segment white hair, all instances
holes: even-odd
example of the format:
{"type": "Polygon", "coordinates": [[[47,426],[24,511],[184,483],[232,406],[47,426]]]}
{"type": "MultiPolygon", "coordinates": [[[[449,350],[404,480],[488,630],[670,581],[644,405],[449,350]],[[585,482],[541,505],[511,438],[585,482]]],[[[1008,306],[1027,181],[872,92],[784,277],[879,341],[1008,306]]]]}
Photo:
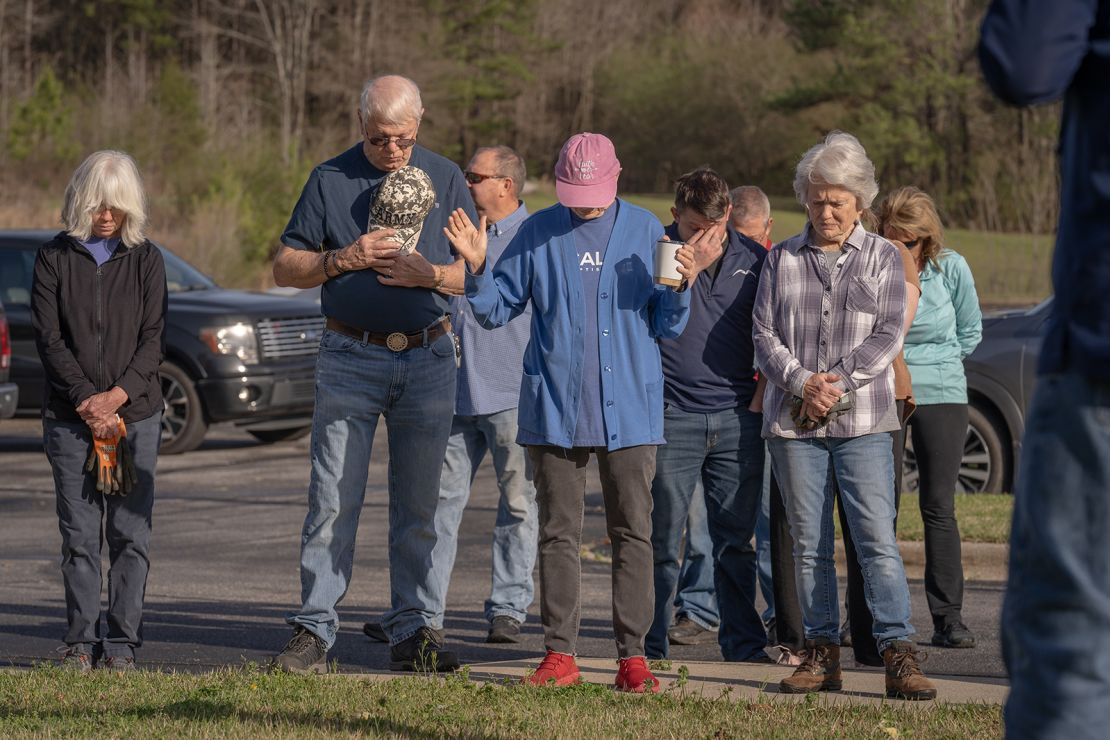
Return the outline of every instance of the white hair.
{"type": "Polygon", "coordinates": [[[125,153],[112,150],[101,150],[89,155],[76,169],[66,188],[61,217],[67,233],[79,240],[87,240],[91,237],[93,217],[96,212],[105,207],[122,210],[125,214],[120,235],[122,243],[130,249],[145,242],[144,230],[147,222],[146,200],[139,171],[133,159],[125,153]]]}
{"type": "Polygon", "coordinates": [[[364,126],[371,121],[388,125],[403,125],[413,121],[419,122],[424,111],[419,88],[411,79],[397,75],[385,75],[371,79],[365,84],[360,97],[360,109],[364,126]]]}
{"type": "Polygon", "coordinates": [[[856,136],[840,131],[830,132],[823,142],[815,145],[805,153],[797,166],[793,185],[798,201],[805,206],[808,195],[808,188],[812,183],[844,188],[856,196],[860,210],[869,209],[879,190],[875,175],[875,168],[856,136]]]}
{"type": "Polygon", "coordinates": [[[757,217],[762,219],[766,222],[771,216],[771,208],[769,199],[762,189],[756,186],[739,186],[730,191],[730,198],[733,208],[733,218],[738,222],[743,222],[757,217]]]}

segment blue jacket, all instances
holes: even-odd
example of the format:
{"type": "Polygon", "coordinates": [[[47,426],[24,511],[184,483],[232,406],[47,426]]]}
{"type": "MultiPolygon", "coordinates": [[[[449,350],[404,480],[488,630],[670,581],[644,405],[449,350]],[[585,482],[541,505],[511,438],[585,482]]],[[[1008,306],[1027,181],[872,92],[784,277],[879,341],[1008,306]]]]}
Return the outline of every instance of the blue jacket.
{"type": "Polygon", "coordinates": [[[1110,381],[1110,134],[1110,0],[993,0],[983,23],[979,55],[987,83],[1004,100],[1015,105],[1030,105],[1064,98],[1060,143],[1061,190],[1059,223],[1053,264],[1054,306],[1041,358],[1040,372],[1072,371],[1110,381]]]}
{"type": "Polygon", "coordinates": [[[930,261],[920,275],[921,296],[913,322],[904,342],[904,357],[910,371],[914,400],[918,406],[937,404],[964,404],[968,402],[966,378],[962,360],[971,353],[980,342],[982,334],[981,312],[972,274],[966,260],[956,252],[945,249],[937,257],[939,267],[930,261]]]}
{"type": "Polygon", "coordinates": [[[584,336],[585,310],[569,210],[559,204],[542,210],[525,221],[494,267],[476,275],[466,272],[466,295],[476,319],[487,328],[502,326],[532,304],[531,338],[525,351],[518,414],[521,437],[539,438],[553,446],[571,448],[579,410],[585,341],[597,341],[601,366],[601,395],[608,450],[663,442],[663,379],[657,338],[679,336],[689,319],[690,291],[681,293],[653,284],[652,271],[654,244],[663,233],[662,224],[649,212],[622,200],[602,268],[597,304],[597,336],[584,336]]]}

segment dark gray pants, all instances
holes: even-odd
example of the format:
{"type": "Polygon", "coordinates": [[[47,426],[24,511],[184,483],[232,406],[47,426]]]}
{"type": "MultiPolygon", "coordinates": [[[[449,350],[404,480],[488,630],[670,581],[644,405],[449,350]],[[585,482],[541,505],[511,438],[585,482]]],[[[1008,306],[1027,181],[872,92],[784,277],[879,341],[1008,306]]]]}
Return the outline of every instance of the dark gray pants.
{"type": "Polygon", "coordinates": [[[536,446],[527,447],[533,466],[539,512],[539,563],[541,583],[541,616],[547,649],[574,655],[580,623],[581,548],[587,464],[591,453],[597,454],[609,538],[612,544],[612,611],[618,657],[644,656],[644,640],[653,618],[654,595],[651,510],[652,506],[651,485],[655,471],[656,446],[644,445],[609,452],[603,448],[536,446]]]}
{"type": "Polygon", "coordinates": [[[62,549],[61,568],[65,590],[68,627],[64,642],[92,654],[99,644],[106,656],[133,657],[133,650],[142,644],[142,611],[149,565],[148,557],[154,489],[154,475],[161,433],[161,413],[127,425],[127,440],[131,447],[139,480],[135,489],[126,496],[106,496],[95,491],[95,477],[84,470],[91,443],[91,432],[85,424],[44,419],[44,447],[54,475],[62,549]],[[107,635],[103,637],[101,627],[101,552],[106,539],[109,553],[107,635]]]}

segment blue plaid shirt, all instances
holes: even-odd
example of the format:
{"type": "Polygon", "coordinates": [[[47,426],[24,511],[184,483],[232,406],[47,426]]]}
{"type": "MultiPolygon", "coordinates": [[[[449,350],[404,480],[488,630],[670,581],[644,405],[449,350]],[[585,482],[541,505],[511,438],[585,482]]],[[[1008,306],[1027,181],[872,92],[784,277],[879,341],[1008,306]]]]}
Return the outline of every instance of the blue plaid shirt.
{"type": "MultiPolygon", "coordinates": [[[[456,414],[462,416],[488,415],[518,407],[524,352],[530,336],[531,306],[506,324],[491,330],[482,328],[475,318],[465,297],[459,297],[455,301],[452,324],[460,340],[462,357],[457,379],[456,414]]],[[[488,226],[487,261],[492,265],[498,260],[528,214],[527,208],[522,202],[515,211],[501,220],[488,226]]]]}
{"type": "Polygon", "coordinates": [[[753,314],[755,351],[758,366],[768,379],[764,399],[764,437],[808,438],[813,437],[855,437],[871,433],[893,431],[900,426],[895,410],[893,361],[902,345],[902,328],[905,305],[905,286],[902,259],[895,245],[857,225],[831,270],[820,249],[812,241],[808,224],[802,233],[775,246],[765,260],[753,314]],[[840,387],[852,393],[853,407],[822,427],[806,432],[797,430],[790,416],[790,400],[803,394],[804,383],[816,372],[837,373],[841,378],[840,387]]]}

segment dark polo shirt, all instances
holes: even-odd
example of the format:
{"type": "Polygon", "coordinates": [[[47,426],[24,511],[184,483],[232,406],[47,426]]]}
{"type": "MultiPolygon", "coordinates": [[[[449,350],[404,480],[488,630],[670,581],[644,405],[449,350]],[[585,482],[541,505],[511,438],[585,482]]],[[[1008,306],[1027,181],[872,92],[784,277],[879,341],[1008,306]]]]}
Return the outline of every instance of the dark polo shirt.
{"type": "MultiPolygon", "coordinates": [[[[319,165],[312,171],[280,241],[291,248],[314,250],[343,248],[366,232],[373,197],[387,173],[369,164],[360,142],[338,156],[319,165]]],[[[378,332],[415,331],[430,324],[451,311],[449,298],[432,289],[386,286],[379,283],[377,271],[367,269],[349,272],[325,282],[322,289],[322,308],[324,315],[365,330],[378,332]]],[[[430,263],[444,265],[455,262],[455,256],[443,231],[450,213],[461,206],[475,223],[479,220],[459,166],[447,159],[416,144],[409,163],[428,173],[436,191],[436,204],[426,219],[416,248],[430,263]]]]}
{"type": "MultiPolygon", "coordinates": [[[[754,392],[754,350],[752,334],[752,312],[766,249],[729,227],[728,240],[715,277],[709,269],[700,274],[692,287],[690,318],[684,331],[678,338],[659,340],[665,384],[664,401],[688,412],[708,413],[749,405],[754,392]]],[[[665,231],[671,239],[678,239],[677,225],[672,223],[665,231]]]]}

